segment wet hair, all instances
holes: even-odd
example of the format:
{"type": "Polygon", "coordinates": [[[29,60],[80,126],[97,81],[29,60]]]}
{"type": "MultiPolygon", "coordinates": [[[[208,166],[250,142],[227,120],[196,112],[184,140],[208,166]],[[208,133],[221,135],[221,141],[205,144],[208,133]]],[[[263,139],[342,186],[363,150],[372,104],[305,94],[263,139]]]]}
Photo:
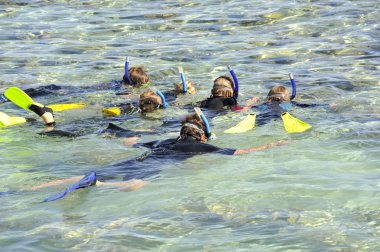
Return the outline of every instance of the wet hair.
{"type": "Polygon", "coordinates": [[[207,137],[205,131],[205,126],[202,120],[196,113],[192,113],[192,114],[187,115],[185,119],[182,122],[181,132],[180,133],[181,137],[186,136],[190,136],[201,142],[206,142],[208,138],[207,137]]]}
{"type": "MultiPolygon", "coordinates": [[[[190,94],[195,94],[196,92],[196,90],[193,83],[190,81],[186,81],[186,85],[187,93],[190,94]]],[[[183,83],[181,82],[175,85],[175,89],[174,91],[176,95],[181,94],[183,94],[183,83]]]]}
{"type": "Polygon", "coordinates": [[[272,87],[267,96],[267,102],[273,102],[277,101],[282,102],[290,101],[290,96],[289,92],[287,88],[283,86],[276,86],[272,87]]]}
{"type": "Polygon", "coordinates": [[[217,78],[214,81],[213,89],[211,91],[212,97],[233,97],[234,93],[234,83],[232,79],[230,77],[226,76],[221,76],[217,78]]]}
{"type": "Polygon", "coordinates": [[[143,112],[151,112],[159,108],[163,105],[161,97],[154,92],[152,91],[145,91],[140,95],[139,106],[140,110],[143,112]]]}
{"type": "Polygon", "coordinates": [[[129,78],[130,79],[132,83],[129,83],[133,86],[136,87],[140,87],[148,82],[149,82],[149,78],[147,74],[142,66],[138,67],[133,67],[129,68],[128,72],[129,78]]]}

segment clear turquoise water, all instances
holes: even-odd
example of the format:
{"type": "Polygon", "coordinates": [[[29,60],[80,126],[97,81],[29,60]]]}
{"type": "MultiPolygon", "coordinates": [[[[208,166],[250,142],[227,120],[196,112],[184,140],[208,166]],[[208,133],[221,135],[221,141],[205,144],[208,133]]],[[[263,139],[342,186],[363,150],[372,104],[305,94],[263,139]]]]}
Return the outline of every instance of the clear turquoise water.
{"type": "MultiPolygon", "coordinates": [[[[241,135],[225,135],[222,131],[244,118],[244,114],[230,114],[212,120],[218,139],[213,144],[223,147],[243,148],[280,139],[293,140],[289,145],[243,156],[202,155],[177,163],[166,163],[160,178],[133,192],[124,192],[106,187],[96,187],[74,192],[62,200],[46,204],[39,202],[63,188],[50,188],[0,197],[0,247],[2,251],[125,251],[374,251],[380,250],[380,163],[379,2],[374,0],[298,1],[120,1],[25,1],[1,1],[0,6],[0,90],[16,85],[22,88],[52,84],[82,86],[122,79],[124,56],[130,55],[132,65],[144,65],[154,83],[162,90],[169,90],[179,80],[177,65],[182,64],[189,79],[197,83],[199,100],[208,96],[213,79],[227,72],[226,65],[231,63],[239,77],[243,100],[254,96],[264,98],[269,88],[276,84],[288,85],[287,74],[293,72],[298,82],[298,102],[326,104],[320,107],[293,110],[293,114],[313,125],[312,131],[298,134],[287,134],[279,120],[241,135]]],[[[44,129],[41,123],[0,128],[0,191],[23,190],[53,179],[83,174],[90,170],[139,155],[144,150],[125,147],[119,140],[103,138],[93,133],[74,140],[42,137],[36,134],[44,129]]],[[[68,127],[72,123],[84,120],[83,127],[101,128],[105,125],[89,125],[85,119],[101,116],[98,110],[87,109],[57,113],[57,122],[68,127]]],[[[72,102],[82,98],[99,103],[110,103],[115,97],[108,92],[84,97],[72,96],[72,102]]],[[[0,110],[12,115],[35,116],[10,104],[2,104],[0,110]]],[[[142,128],[158,122],[126,121],[121,125],[131,128],[142,128]]],[[[182,115],[185,111],[171,107],[160,117],[167,118],[182,115]]],[[[45,104],[60,102],[60,97],[40,99],[45,104]]]]}

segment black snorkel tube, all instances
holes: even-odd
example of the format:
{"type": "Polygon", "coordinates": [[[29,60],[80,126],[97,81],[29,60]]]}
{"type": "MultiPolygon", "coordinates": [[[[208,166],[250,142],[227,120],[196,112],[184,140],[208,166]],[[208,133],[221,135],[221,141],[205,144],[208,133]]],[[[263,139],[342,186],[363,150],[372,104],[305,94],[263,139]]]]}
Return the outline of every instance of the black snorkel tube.
{"type": "Polygon", "coordinates": [[[187,92],[186,80],[185,77],[182,66],[178,66],[178,69],[181,77],[183,88],[183,93],[186,94],[187,92]]]}
{"type": "Polygon", "coordinates": [[[127,55],[124,69],[124,73],[123,80],[129,84],[132,84],[132,82],[129,77],[129,58],[127,55]]]}
{"type": "Polygon", "coordinates": [[[238,97],[238,93],[239,89],[238,80],[236,75],[234,71],[230,65],[227,66],[233,79],[234,83],[234,98],[237,99],[238,97]]]}
{"type": "Polygon", "coordinates": [[[290,81],[292,85],[292,94],[290,98],[290,100],[293,100],[296,96],[296,85],[295,81],[293,77],[293,75],[294,74],[290,73],[289,74],[290,81]]]}

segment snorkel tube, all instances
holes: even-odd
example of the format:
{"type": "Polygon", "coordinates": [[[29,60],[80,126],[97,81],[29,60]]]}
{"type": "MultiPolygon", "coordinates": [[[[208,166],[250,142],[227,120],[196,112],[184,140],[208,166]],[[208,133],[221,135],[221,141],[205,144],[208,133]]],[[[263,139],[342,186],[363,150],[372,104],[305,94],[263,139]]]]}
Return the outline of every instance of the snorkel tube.
{"type": "Polygon", "coordinates": [[[293,75],[292,73],[289,73],[289,77],[292,85],[292,94],[290,98],[290,100],[293,100],[296,96],[296,85],[294,80],[293,75]]]}
{"type": "Polygon", "coordinates": [[[194,109],[196,113],[202,120],[205,126],[205,131],[206,137],[210,140],[211,140],[215,138],[215,135],[211,132],[210,127],[208,121],[203,113],[200,108],[196,107],[194,109]]]}
{"type": "Polygon", "coordinates": [[[182,66],[178,66],[178,70],[180,74],[182,82],[183,88],[183,93],[186,94],[187,92],[186,81],[182,66]]]}
{"type": "Polygon", "coordinates": [[[162,92],[161,92],[155,88],[153,87],[152,86],[151,90],[160,97],[163,105],[163,107],[165,110],[168,106],[168,102],[167,104],[165,97],[162,92]]]}
{"type": "Polygon", "coordinates": [[[125,81],[129,84],[133,83],[132,82],[129,77],[129,58],[127,55],[124,69],[124,73],[123,80],[125,81]]]}
{"type": "Polygon", "coordinates": [[[229,70],[234,82],[234,98],[237,99],[238,97],[238,93],[239,89],[237,76],[236,75],[234,71],[230,65],[226,66],[228,67],[228,71],[229,70]]]}

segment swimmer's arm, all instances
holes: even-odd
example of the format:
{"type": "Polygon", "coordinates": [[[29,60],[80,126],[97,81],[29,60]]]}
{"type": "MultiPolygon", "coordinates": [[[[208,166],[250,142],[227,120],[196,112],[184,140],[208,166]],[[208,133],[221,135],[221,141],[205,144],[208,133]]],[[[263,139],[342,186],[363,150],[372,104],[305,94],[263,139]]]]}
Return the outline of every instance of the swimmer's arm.
{"type": "Polygon", "coordinates": [[[247,100],[245,104],[241,110],[239,111],[243,112],[247,111],[251,109],[253,105],[259,102],[259,98],[258,97],[254,97],[252,98],[247,100]]]}
{"type": "MultiPolygon", "coordinates": [[[[133,179],[133,180],[117,182],[106,182],[96,181],[96,185],[105,186],[109,186],[116,187],[124,191],[131,191],[136,190],[140,188],[145,185],[145,181],[137,179],[133,179]]],[[[29,189],[33,191],[48,187],[55,186],[78,182],[82,177],[83,176],[78,176],[69,178],[66,179],[54,180],[47,183],[41,184],[42,185],[31,187],[33,188],[29,189]]]]}
{"type": "Polygon", "coordinates": [[[69,178],[65,179],[55,180],[36,186],[32,187],[31,190],[38,190],[44,188],[53,186],[57,186],[65,184],[72,183],[76,182],[82,178],[82,176],[78,176],[69,178]]]}
{"type": "Polygon", "coordinates": [[[112,182],[105,182],[97,181],[96,185],[103,186],[109,186],[118,188],[124,191],[133,191],[138,189],[145,185],[145,183],[143,180],[137,179],[133,179],[128,181],[112,182]]]}
{"type": "Polygon", "coordinates": [[[289,143],[289,141],[284,140],[280,140],[272,143],[266,144],[260,146],[243,149],[239,149],[235,150],[234,155],[238,155],[247,154],[247,153],[260,151],[268,148],[283,145],[289,143]]]}
{"type": "Polygon", "coordinates": [[[258,97],[254,97],[252,98],[247,100],[244,106],[242,107],[238,105],[235,105],[231,107],[231,110],[235,111],[244,112],[250,110],[253,106],[255,104],[259,102],[259,98],[258,97]]]}

